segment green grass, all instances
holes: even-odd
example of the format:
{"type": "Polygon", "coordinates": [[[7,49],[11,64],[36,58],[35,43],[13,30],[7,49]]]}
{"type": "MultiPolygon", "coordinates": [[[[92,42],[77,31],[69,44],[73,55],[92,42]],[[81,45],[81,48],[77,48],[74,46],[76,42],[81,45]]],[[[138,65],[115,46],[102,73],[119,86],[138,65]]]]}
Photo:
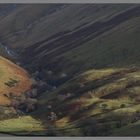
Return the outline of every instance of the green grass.
{"type": "MultiPolygon", "coordinates": [[[[140,62],[140,54],[139,56],[140,48],[140,43],[139,39],[140,33],[140,17],[135,17],[118,25],[112,29],[107,31],[101,35],[86,42],[64,53],[57,55],[50,59],[52,62],[60,59],[59,63],[62,69],[57,73],[62,73],[63,71],[69,75],[75,70],[78,70],[77,75],[72,74],[73,78],[69,80],[60,86],[54,91],[50,93],[43,93],[41,97],[39,97],[39,109],[32,113],[28,116],[16,119],[12,119],[0,121],[0,132],[7,132],[19,134],[23,133],[26,134],[31,134],[35,132],[44,132],[46,127],[51,131],[56,135],[78,136],[87,135],[85,136],[96,135],[102,136],[105,135],[138,135],[139,129],[140,128],[139,123],[140,118],[135,122],[137,112],[140,112],[140,107],[139,103],[140,99],[140,68],[139,70],[140,62]],[[50,113],[50,111],[45,107],[51,103],[53,107],[53,111],[58,115],[58,120],[53,122],[48,122],[47,118],[50,113]],[[63,101],[58,99],[58,95],[65,94],[67,93],[72,93],[74,97],[65,99],[63,101]],[[130,68],[135,65],[134,71],[130,68]],[[131,128],[136,131],[130,132],[131,128]],[[80,87],[81,82],[84,86],[80,87]]],[[[25,38],[21,37],[18,38],[16,43],[13,41],[14,46],[20,46],[20,44],[25,45],[35,43],[35,39],[37,41],[45,39],[53,34],[65,31],[76,31],[75,27],[80,26],[84,23],[92,24],[94,22],[98,21],[102,22],[108,20],[123,11],[129,8],[129,6],[119,5],[120,6],[110,5],[105,10],[99,6],[94,13],[91,9],[87,10],[81,8],[77,11],[77,7],[72,7],[54,14],[55,17],[49,15],[47,21],[39,23],[36,28],[32,28],[32,32],[27,32],[29,33],[25,38]]],[[[26,16],[28,12],[25,13],[23,8],[23,13],[16,17],[16,21],[12,22],[14,26],[13,31],[9,23],[4,26],[9,34],[16,29],[25,28],[24,26],[36,18],[39,17],[42,12],[39,8],[34,7],[34,11],[25,19],[21,16],[26,16]],[[18,19],[23,19],[19,21],[18,19]]],[[[41,49],[36,48],[37,55],[33,56],[32,62],[38,67],[38,64],[33,62],[41,62],[41,64],[45,54],[46,56],[51,52],[47,51],[40,44],[41,49]],[[44,51],[37,51],[42,50],[44,51]]],[[[59,48],[50,51],[55,53],[59,48]]],[[[47,61],[43,64],[43,66],[47,65],[47,61]]],[[[13,15],[12,17],[10,21],[12,21],[13,15]]],[[[6,23],[4,21],[0,23],[6,23]]],[[[71,41],[66,43],[72,43],[71,41]]],[[[61,48],[62,46],[57,45],[61,48]]],[[[0,27],[4,30],[2,26],[0,27]]]]}
{"type": "Polygon", "coordinates": [[[42,131],[45,131],[45,129],[41,123],[40,121],[36,120],[30,116],[27,116],[19,118],[4,120],[0,121],[0,132],[15,134],[29,134],[33,133],[38,134],[42,131]]]}
{"type": "Polygon", "coordinates": [[[140,121],[137,122],[132,124],[128,124],[128,125],[122,128],[114,130],[111,135],[114,136],[139,136],[140,134],[140,121]]]}
{"type": "Polygon", "coordinates": [[[44,108],[51,100],[53,107],[53,111],[57,114],[59,119],[52,125],[57,125],[53,130],[54,133],[65,134],[65,131],[60,131],[66,128],[70,134],[66,133],[68,135],[76,134],[71,130],[79,128],[77,135],[91,135],[95,132],[89,131],[90,128],[94,130],[96,128],[98,132],[97,135],[107,135],[111,133],[110,131],[117,129],[117,124],[118,126],[120,120],[124,120],[131,119],[124,125],[127,125],[131,120],[133,123],[133,116],[139,109],[139,94],[140,90],[139,87],[140,77],[139,68],[132,69],[128,69],[108,69],[92,70],[85,72],[74,78],[68,81],[58,88],[52,93],[42,95],[39,102],[42,107],[42,109],[33,113],[33,115],[38,116],[38,114],[42,114],[41,112],[45,113],[45,115],[42,115],[40,119],[45,120],[47,115],[49,114],[49,111],[44,108]],[[72,98],[65,99],[64,101],[58,100],[58,95],[68,93],[68,92],[73,93],[75,96],[72,98]],[[84,87],[80,88],[81,87],[77,88],[77,85],[82,81],[84,81],[84,87]],[[114,128],[105,131],[107,124],[114,128]],[[90,124],[96,122],[95,128],[90,124]],[[58,114],[60,111],[62,114],[60,117],[58,114]],[[106,98],[101,98],[105,96],[106,94],[106,98]],[[111,126],[108,124],[112,122],[111,126]],[[80,105],[79,110],[77,107],[80,105]],[[71,126],[71,129],[67,128],[71,126]],[[105,103],[105,107],[103,106],[105,103]],[[117,92],[114,94],[112,93],[117,92]],[[86,127],[86,129],[83,128],[86,127]]]}

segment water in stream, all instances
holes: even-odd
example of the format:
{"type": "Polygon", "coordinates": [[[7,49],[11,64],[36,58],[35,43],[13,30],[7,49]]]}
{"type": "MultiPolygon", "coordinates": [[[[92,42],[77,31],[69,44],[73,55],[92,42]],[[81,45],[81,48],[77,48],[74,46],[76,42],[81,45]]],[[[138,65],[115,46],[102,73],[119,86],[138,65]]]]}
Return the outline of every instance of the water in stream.
{"type": "Polygon", "coordinates": [[[17,54],[13,49],[1,43],[0,44],[0,55],[3,55],[8,57],[12,59],[16,59],[18,55],[17,54]]]}

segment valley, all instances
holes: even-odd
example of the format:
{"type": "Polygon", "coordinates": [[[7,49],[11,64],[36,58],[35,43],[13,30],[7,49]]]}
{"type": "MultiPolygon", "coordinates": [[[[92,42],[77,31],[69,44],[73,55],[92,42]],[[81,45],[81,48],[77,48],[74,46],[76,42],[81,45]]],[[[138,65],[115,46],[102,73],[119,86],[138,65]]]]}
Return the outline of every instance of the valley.
{"type": "Polygon", "coordinates": [[[140,5],[138,4],[64,4],[20,4],[14,5],[0,5],[0,9],[4,14],[0,15],[0,105],[0,133],[15,136],[139,136],[140,118],[140,57],[139,53],[140,49],[140,43],[139,39],[140,33],[140,5]]]}

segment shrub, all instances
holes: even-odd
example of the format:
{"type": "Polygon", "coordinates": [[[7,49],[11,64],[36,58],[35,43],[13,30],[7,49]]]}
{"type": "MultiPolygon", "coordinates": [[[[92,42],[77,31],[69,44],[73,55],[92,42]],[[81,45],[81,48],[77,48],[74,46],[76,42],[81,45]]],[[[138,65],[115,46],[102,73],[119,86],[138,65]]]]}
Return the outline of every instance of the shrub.
{"type": "Polygon", "coordinates": [[[109,106],[108,105],[104,103],[104,104],[101,105],[102,108],[105,109],[109,106]]]}
{"type": "Polygon", "coordinates": [[[15,86],[18,82],[17,80],[10,78],[10,80],[8,80],[10,81],[3,83],[9,87],[11,87],[15,86]]]}
{"type": "Polygon", "coordinates": [[[125,104],[121,104],[120,107],[121,108],[125,108],[127,106],[125,104]]]}

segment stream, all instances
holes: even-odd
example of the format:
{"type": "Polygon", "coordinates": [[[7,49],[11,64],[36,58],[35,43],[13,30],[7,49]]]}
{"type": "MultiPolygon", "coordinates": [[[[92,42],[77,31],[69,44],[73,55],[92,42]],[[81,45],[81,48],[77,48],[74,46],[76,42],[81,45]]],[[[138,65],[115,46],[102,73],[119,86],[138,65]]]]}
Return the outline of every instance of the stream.
{"type": "Polygon", "coordinates": [[[0,44],[0,55],[4,55],[12,59],[16,59],[18,55],[17,54],[13,49],[1,43],[0,44]]]}

